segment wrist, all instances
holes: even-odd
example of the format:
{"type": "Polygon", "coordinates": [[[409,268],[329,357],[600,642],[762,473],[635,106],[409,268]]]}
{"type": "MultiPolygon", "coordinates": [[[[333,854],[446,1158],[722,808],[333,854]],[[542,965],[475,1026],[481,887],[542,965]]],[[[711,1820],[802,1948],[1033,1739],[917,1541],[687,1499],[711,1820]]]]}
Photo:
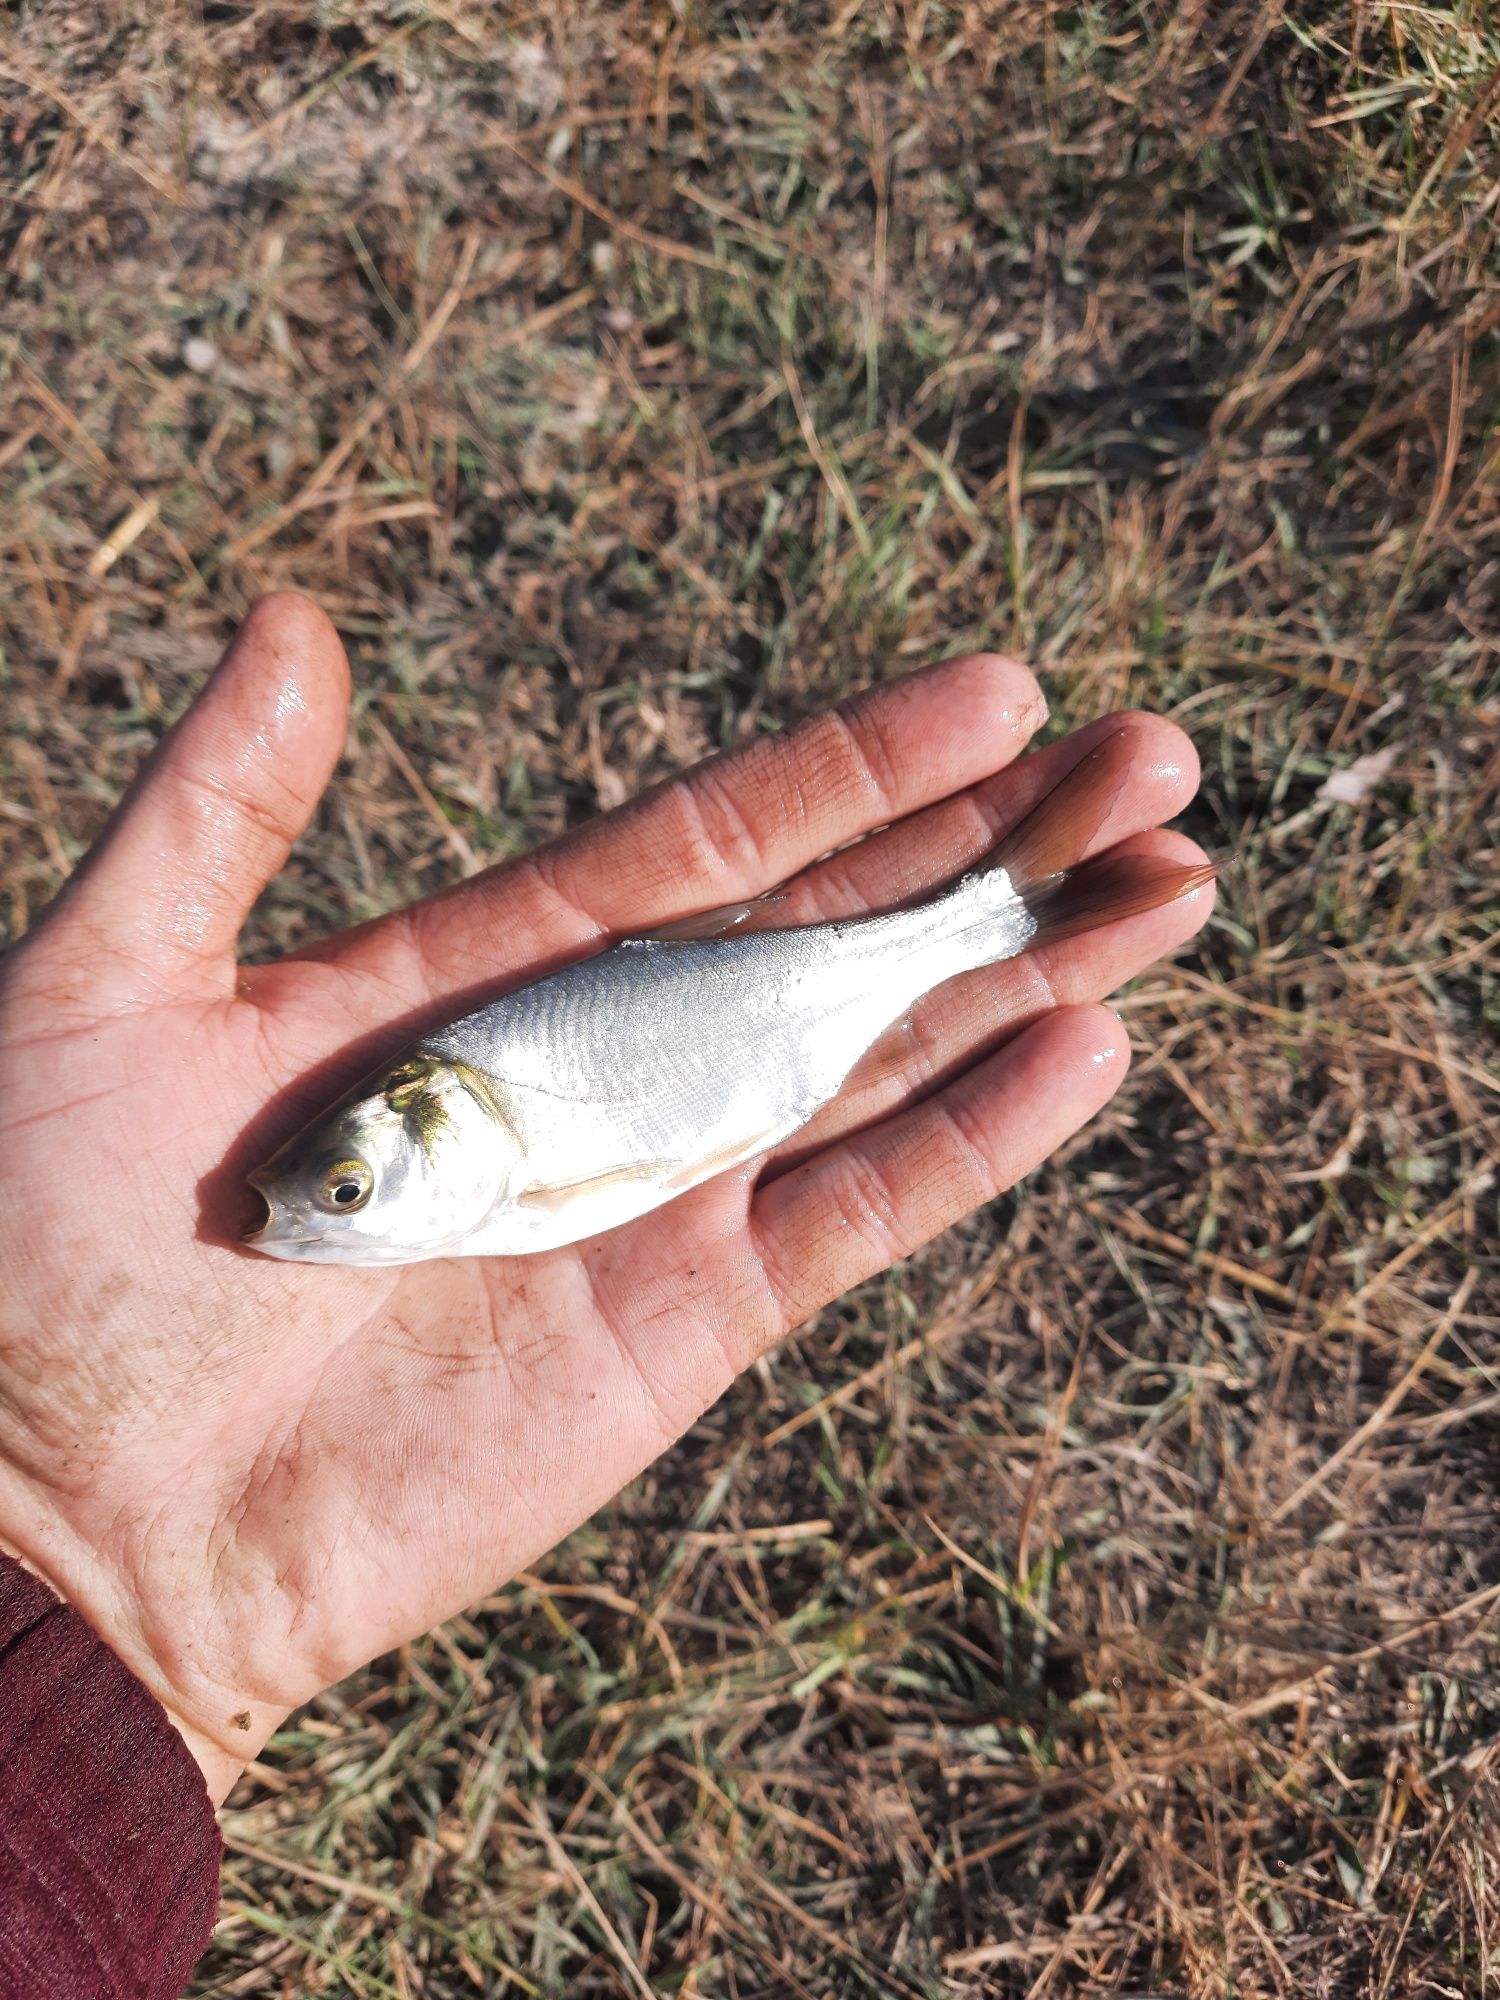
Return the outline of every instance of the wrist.
{"type": "Polygon", "coordinates": [[[152,1698],[183,1743],[202,1775],[211,1805],[219,1807],[243,1771],[285,1717],[267,1704],[253,1703],[227,1716],[221,1735],[194,1718],[196,1705],[186,1698],[150,1650],[121,1632],[101,1607],[111,1593],[68,1578],[63,1568],[6,1525],[0,1522],[0,1557],[9,1557],[79,1615],[93,1633],[152,1698]]]}
{"type": "Polygon", "coordinates": [[[160,1704],[115,1651],[33,1565],[9,1554],[0,1559],[0,1818],[5,1865],[0,1871],[0,1989],[7,1993],[129,1994],[161,2000],[180,1992],[213,1931],[222,1847],[203,1771],[160,1704]]]}

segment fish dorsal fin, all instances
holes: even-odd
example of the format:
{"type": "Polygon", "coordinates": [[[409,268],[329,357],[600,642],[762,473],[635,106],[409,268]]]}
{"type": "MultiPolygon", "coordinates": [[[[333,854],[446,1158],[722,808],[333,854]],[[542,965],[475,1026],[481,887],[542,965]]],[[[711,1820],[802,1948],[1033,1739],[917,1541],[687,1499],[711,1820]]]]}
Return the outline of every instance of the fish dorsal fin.
{"type": "Polygon", "coordinates": [[[772,927],[779,913],[777,907],[787,901],[785,890],[775,890],[758,897],[720,906],[690,915],[649,930],[631,934],[636,941],[675,941],[716,938],[772,927]]]}

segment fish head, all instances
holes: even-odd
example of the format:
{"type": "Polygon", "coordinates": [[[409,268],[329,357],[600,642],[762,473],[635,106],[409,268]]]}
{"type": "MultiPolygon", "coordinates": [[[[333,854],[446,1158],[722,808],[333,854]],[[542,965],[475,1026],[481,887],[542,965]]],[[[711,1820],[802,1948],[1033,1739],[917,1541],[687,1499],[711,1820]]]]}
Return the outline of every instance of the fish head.
{"type": "Polygon", "coordinates": [[[490,1083],[466,1064],[420,1049],[359,1086],[327,1113],[298,1133],[248,1179],[267,1210],[242,1240],[265,1254],[291,1261],[356,1265],[394,1264],[453,1251],[503,1197],[520,1162],[520,1151],[490,1083]]]}

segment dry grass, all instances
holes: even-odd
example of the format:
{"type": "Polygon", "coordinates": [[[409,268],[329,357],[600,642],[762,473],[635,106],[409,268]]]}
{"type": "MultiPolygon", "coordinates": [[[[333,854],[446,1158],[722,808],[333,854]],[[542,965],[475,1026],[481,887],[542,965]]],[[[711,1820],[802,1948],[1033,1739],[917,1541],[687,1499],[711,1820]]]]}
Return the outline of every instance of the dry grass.
{"type": "Polygon", "coordinates": [[[1234,864],[1208,940],[1127,998],[1140,1059],[1118,1106],[1032,1184],[805,1331],[546,1567],[297,1716],[234,1797],[223,1928],[196,1990],[225,1994],[868,1995],[1474,1996],[1500,1991],[1500,1547],[1494,1071],[1500,513],[1496,501],[1500,30],[1489,0],[815,4],[291,5],[21,9],[0,60],[9,188],[3,227],[0,886],[13,932],[44,902],[255,591],[290,582],[318,591],[351,643],[361,690],[348,759],[311,836],[256,918],[254,948],[282,948],[519,847],[716,744],[791,717],[862,679],[976,641],[1022,650],[1045,669],[1061,727],[1123,700],[1168,710],[1195,732],[1208,777],[1190,826],[1234,864]],[[1353,804],[1322,788],[1351,767],[1368,785],[1353,804]]]}

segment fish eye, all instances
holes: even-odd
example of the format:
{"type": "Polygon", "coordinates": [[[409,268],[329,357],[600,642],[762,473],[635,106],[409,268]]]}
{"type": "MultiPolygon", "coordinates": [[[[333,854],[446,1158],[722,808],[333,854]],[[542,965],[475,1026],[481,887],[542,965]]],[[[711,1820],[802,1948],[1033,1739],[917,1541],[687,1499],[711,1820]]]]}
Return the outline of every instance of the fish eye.
{"type": "Polygon", "coordinates": [[[346,1159],[334,1163],[323,1174],[316,1193],[317,1204],[331,1214],[345,1214],[355,1212],[367,1202],[373,1190],[373,1175],[368,1165],[360,1159],[346,1159]]]}

